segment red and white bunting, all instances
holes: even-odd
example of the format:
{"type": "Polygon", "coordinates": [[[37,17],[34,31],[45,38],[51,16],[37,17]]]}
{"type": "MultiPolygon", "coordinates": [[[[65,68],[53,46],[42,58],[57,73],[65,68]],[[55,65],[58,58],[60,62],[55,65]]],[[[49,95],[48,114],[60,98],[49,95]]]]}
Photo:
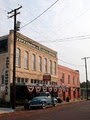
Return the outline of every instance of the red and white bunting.
{"type": "Polygon", "coordinates": [[[57,92],[57,87],[55,87],[54,90],[54,92],[57,92]]]}
{"type": "Polygon", "coordinates": [[[33,92],[34,88],[34,86],[27,86],[28,91],[31,93],[33,92]]]}
{"type": "Polygon", "coordinates": [[[47,92],[47,88],[46,87],[42,87],[43,91],[43,92],[47,92]]]}
{"type": "Polygon", "coordinates": [[[66,92],[70,91],[69,90],[68,86],[67,88],[66,86],[66,92]]]}
{"type": "Polygon", "coordinates": [[[37,93],[40,93],[41,89],[41,87],[40,86],[36,86],[35,88],[37,93]]]}
{"type": "Polygon", "coordinates": [[[50,93],[52,91],[52,87],[49,87],[48,90],[50,93]]]}
{"type": "Polygon", "coordinates": [[[66,90],[66,88],[64,87],[62,87],[63,92],[67,91],[66,90]]]}
{"type": "Polygon", "coordinates": [[[62,88],[60,87],[58,89],[60,93],[62,90],[62,88]]]}

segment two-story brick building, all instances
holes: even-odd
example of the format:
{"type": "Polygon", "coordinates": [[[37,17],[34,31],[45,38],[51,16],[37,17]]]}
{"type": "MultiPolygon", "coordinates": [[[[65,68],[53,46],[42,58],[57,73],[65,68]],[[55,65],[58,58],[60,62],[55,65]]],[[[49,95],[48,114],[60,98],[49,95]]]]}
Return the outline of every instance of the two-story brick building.
{"type": "MultiPolygon", "coordinates": [[[[31,99],[35,96],[37,96],[40,92],[41,91],[49,91],[52,95],[53,96],[57,96],[65,100],[68,95],[72,100],[80,97],[80,88],[79,71],[75,70],[59,65],[58,64],[57,52],[23,35],[19,33],[17,33],[16,42],[16,77],[15,81],[16,85],[16,102],[17,100],[26,99],[31,99]]],[[[12,90],[13,84],[12,86],[13,80],[13,57],[14,57],[13,53],[14,39],[14,34],[12,29],[9,34],[4,36],[0,37],[0,98],[3,98],[5,101],[10,102],[13,94],[12,90]]]]}
{"type": "MultiPolygon", "coordinates": [[[[17,33],[16,44],[16,77],[15,81],[16,85],[16,99],[30,99],[34,96],[35,96],[41,91],[48,91],[52,92],[57,91],[56,89],[54,90],[55,87],[57,87],[58,72],[57,70],[58,66],[57,60],[57,52],[49,48],[44,46],[37,42],[19,33],[17,33]]],[[[0,97],[4,97],[5,100],[9,102],[10,102],[12,96],[12,92],[13,74],[13,56],[14,34],[12,29],[9,34],[5,36],[0,37],[0,97]]]]}
{"type": "Polygon", "coordinates": [[[79,76],[80,78],[79,73],[79,71],[78,70],[74,70],[64,66],[58,65],[58,84],[59,88],[58,95],[59,96],[64,100],[66,100],[66,97],[69,96],[71,100],[78,99],[80,96],[80,83],[79,76]]]}

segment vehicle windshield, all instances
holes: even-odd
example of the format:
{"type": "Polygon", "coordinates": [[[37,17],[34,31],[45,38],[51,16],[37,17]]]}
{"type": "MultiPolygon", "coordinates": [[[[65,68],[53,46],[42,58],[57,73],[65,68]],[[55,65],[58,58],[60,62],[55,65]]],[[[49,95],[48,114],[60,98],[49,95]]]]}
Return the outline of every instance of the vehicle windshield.
{"type": "Polygon", "coordinates": [[[48,93],[42,92],[41,91],[40,96],[49,96],[51,95],[47,92],[48,93]]]}
{"type": "Polygon", "coordinates": [[[40,97],[36,97],[32,99],[33,101],[40,100],[45,97],[42,97],[44,96],[40,97]]]}

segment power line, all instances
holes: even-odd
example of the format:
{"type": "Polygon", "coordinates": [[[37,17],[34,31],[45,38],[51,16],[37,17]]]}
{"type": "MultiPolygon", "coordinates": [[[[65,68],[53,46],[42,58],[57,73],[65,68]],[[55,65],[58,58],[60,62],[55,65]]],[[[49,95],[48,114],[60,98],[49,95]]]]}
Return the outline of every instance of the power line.
{"type": "Polygon", "coordinates": [[[64,61],[65,60],[58,59],[58,60],[70,65],[77,66],[83,67],[82,66],[84,65],[77,65],[64,61]]]}
{"type": "Polygon", "coordinates": [[[70,37],[58,39],[51,41],[47,40],[49,41],[38,41],[41,42],[69,42],[79,40],[90,39],[90,35],[84,35],[82,36],[70,37]],[[70,39],[74,39],[75,40],[70,40],[70,39]]]}
{"type": "MultiPolygon", "coordinates": [[[[90,9],[88,9],[76,17],[77,17],[68,22],[68,23],[66,23],[67,26],[69,24],[75,21],[76,19],[78,19],[79,17],[83,16],[86,12],[88,12],[90,9]]],[[[64,26],[63,26],[56,31],[60,31],[61,29],[64,28],[64,26]]],[[[66,27],[66,26],[65,27],[66,27]]]]}
{"type": "Polygon", "coordinates": [[[51,6],[50,6],[39,15],[35,18],[29,22],[25,25],[21,27],[21,29],[25,27],[31,23],[33,22],[40,17],[45,13],[58,2],[60,0],[55,1],[51,6]]]}

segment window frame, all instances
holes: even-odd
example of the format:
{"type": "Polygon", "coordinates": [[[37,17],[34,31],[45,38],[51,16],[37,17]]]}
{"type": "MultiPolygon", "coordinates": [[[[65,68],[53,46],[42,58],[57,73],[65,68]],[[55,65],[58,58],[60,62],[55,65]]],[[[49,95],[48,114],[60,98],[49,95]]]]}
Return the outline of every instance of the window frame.
{"type": "Polygon", "coordinates": [[[42,71],[42,57],[40,55],[38,58],[38,69],[41,73],[42,71]]]}
{"type": "Polygon", "coordinates": [[[34,54],[32,54],[32,70],[36,71],[36,55],[34,54]]]}
{"type": "Polygon", "coordinates": [[[24,53],[24,69],[29,69],[29,54],[26,50],[24,53]]]}
{"type": "Polygon", "coordinates": [[[20,67],[21,65],[21,52],[20,48],[16,48],[16,67],[20,67]]]}

